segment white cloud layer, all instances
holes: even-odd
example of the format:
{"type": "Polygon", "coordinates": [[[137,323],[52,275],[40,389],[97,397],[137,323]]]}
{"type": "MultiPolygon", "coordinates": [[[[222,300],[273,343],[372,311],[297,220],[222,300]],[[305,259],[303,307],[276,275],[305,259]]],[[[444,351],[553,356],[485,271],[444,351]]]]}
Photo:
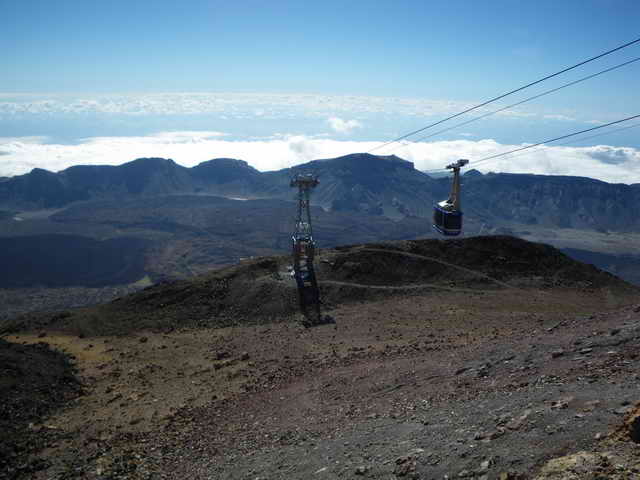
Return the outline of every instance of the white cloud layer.
{"type": "MultiPolygon", "coordinates": [[[[0,138],[0,176],[9,176],[26,173],[36,167],[56,171],[78,164],[91,165],[103,164],[117,165],[142,157],[157,157],[170,158],[185,166],[192,166],[212,158],[227,157],[245,160],[260,171],[275,170],[317,159],[330,158],[351,153],[365,152],[379,146],[382,142],[337,141],[329,138],[285,135],[266,139],[248,140],[229,140],[220,132],[164,132],[153,135],[136,137],[91,137],[72,145],[47,143],[43,137],[0,138]]],[[[640,183],[640,150],[628,147],[616,147],[601,145],[589,147],[543,147],[481,163],[476,167],[481,171],[587,176],[614,183],[640,183]]],[[[505,145],[489,139],[477,140],[464,140],[410,143],[382,148],[372,153],[380,155],[394,154],[413,162],[418,170],[440,169],[449,162],[467,157],[472,163],[484,157],[515,149],[522,145],[505,145]]]]}
{"type": "Polygon", "coordinates": [[[335,132],[345,134],[350,132],[354,129],[358,128],[362,128],[363,125],[357,120],[350,120],[346,121],[338,117],[331,117],[326,121],[335,132]]]}
{"type": "MultiPolygon", "coordinates": [[[[218,114],[231,118],[258,117],[268,119],[288,118],[293,114],[316,118],[334,117],[340,121],[339,116],[389,114],[417,116],[450,115],[469,108],[474,104],[467,102],[419,98],[381,97],[372,96],[270,93],[214,93],[210,92],[196,93],[115,94],[93,95],[67,94],[13,94],[0,92],[0,118],[10,118],[15,115],[30,114],[117,114],[138,116],[143,115],[185,115],[218,114]]],[[[519,110],[510,109],[497,113],[498,117],[515,118],[536,117],[535,113],[519,110]]],[[[495,105],[476,110],[477,115],[497,109],[495,105]]]]}
{"type": "Polygon", "coordinates": [[[570,122],[574,122],[577,120],[576,119],[565,115],[555,114],[549,114],[547,115],[543,115],[543,118],[549,120],[565,121],[570,122]]]}

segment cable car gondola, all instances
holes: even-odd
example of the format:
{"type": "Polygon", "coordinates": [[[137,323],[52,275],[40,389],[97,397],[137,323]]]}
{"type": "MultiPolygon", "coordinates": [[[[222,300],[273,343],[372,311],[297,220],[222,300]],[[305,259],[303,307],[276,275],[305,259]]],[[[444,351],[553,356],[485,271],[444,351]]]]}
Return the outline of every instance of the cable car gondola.
{"type": "Polygon", "coordinates": [[[434,205],[433,226],[439,233],[448,236],[456,236],[460,234],[462,230],[462,224],[463,214],[460,208],[460,168],[469,163],[467,159],[462,159],[457,162],[449,165],[446,168],[453,170],[453,178],[451,192],[448,199],[434,205]]]}

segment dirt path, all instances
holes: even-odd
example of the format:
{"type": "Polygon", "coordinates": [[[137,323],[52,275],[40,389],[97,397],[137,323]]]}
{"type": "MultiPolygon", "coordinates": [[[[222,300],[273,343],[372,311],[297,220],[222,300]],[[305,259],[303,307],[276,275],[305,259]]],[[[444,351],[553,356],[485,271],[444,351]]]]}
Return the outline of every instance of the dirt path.
{"type": "Polygon", "coordinates": [[[508,289],[515,289],[517,288],[498,280],[480,272],[447,262],[437,258],[396,250],[378,249],[365,247],[359,250],[364,251],[381,253],[398,255],[425,260],[437,263],[462,272],[470,274],[490,281],[508,289]]]}
{"type": "Polygon", "coordinates": [[[469,289],[445,286],[433,284],[412,284],[396,286],[372,285],[349,282],[329,280],[322,280],[317,283],[324,285],[330,285],[351,287],[376,290],[400,291],[411,290],[420,290],[425,289],[476,293],[497,293],[494,291],[490,291],[474,289],[469,289]]]}

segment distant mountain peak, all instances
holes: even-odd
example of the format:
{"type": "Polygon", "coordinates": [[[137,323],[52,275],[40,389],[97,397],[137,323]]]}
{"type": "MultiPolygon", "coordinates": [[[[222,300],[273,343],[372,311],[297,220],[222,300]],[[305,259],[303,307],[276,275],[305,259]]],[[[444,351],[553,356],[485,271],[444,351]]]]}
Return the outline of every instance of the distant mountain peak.
{"type": "Polygon", "coordinates": [[[150,167],[170,165],[176,165],[174,160],[157,157],[142,157],[126,163],[121,166],[146,166],[150,167]]]}
{"type": "Polygon", "coordinates": [[[377,155],[365,152],[350,154],[335,158],[334,160],[346,159],[370,160],[375,161],[386,161],[404,163],[413,163],[399,157],[395,155],[377,155]]]}
{"type": "Polygon", "coordinates": [[[203,162],[192,168],[197,169],[203,168],[224,167],[233,167],[257,171],[256,169],[249,165],[246,161],[237,159],[222,157],[224,158],[216,158],[203,162]]]}
{"type": "Polygon", "coordinates": [[[203,162],[190,169],[192,178],[198,182],[201,182],[201,189],[211,191],[211,188],[218,189],[215,193],[222,194],[228,194],[226,187],[219,187],[225,184],[232,184],[237,186],[228,188],[239,190],[235,193],[243,197],[253,192],[253,189],[258,187],[260,172],[251,166],[246,161],[230,158],[218,158],[203,162]]]}
{"type": "Polygon", "coordinates": [[[36,167],[31,170],[30,174],[36,176],[54,175],[56,174],[46,169],[38,168],[36,167]]]}
{"type": "Polygon", "coordinates": [[[302,165],[308,165],[318,163],[316,162],[335,164],[345,164],[361,168],[380,167],[385,168],[390,166],[404,168],[412,170],[415,169],[413,162],[408,161],[394,155],[383,156],[370,154],[371,153],[356,153],[328,159],[316,160],[302,165]]]}

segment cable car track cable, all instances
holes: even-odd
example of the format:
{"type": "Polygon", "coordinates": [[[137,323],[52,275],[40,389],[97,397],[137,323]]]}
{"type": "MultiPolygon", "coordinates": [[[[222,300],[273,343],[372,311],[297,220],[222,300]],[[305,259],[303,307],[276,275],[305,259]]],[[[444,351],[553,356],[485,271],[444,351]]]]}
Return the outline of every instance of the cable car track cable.
{"type": "MultiPolygon", "coordinates": [[[[632,125],[612,130],[612,131],[605,132],[594,135],[589,136],[575,140],[575,142],[580,142],[588,140],[599,137],[613,134],[630,129],[640,127],[640,122],[632,125]]],[[[564,142],[564,143],[553,145],[556,147],[564,146],[568,145],[574,142],[564,142]]],[[[512,155],[513,157],[517,157],[529,152],[520,152],[520,153],[512,155]]],[[[534,150],[534,152],[539,151],[544,149],[544,145],[539,145],[539,149],[534,150]]]]}
{"type": "Polygon", "coordinates": [[[513,94],[574,69],[632,45],[640,42],[640,38],[634,40],[578,63],[525,85],[498,96],[453,115],[424,127],[401,136],[395,139],[372,148],[366,153],[370,153],[384,147],[400,141],[411,136],[455,118],[513,94]]]}
{"type": "MultiPolygon", "coordinates": [[[[550,90],[546,91],[513,104],[504,107],[477,117],[431,134],[414,141],[414,142],[419,142],[473,122],[477,121],[508,109],[539,98],[590,79],[630,64],[640,60],[640,56],[631,60],[587,76],[550,90]]],[[[394,150],[400,147],[398,145],[394,150]]]]}
{"type": "MultiPolygon", "coordinates": [[[[516,149],[482,158],[481,159],[469,162],[468,167],[474,167],[480,163],[503,156],[522,151],[556,141],[575,136],[580,134],[585,133],[621,123],[638,118],[640,118],[640,114],[632,116],[594,127],[565,135],[522,147],[516,149]]],[[[635,124],[633,125],[581,139],[581,140],[585,140],[614,133],[635,127],[640,126],[640,124],[635,124]]],[[[436,169],[425,170],[421,172],[428,174],[433,173],[446,172],[447,168],[436,169]]]]}
{"type": "Polygon", "coordinates": [[[493,159],[539,146],[545,144],[550,143],[584,133],[596,130],[627,121],[638,118],[640,118],[640,114],[632,116],[602,125],[583,130],[544,141],[505,152],[488,156],[470,163],[469,166],[475,166],[482,162],[484,162],[493,159]]]}
{"type": "MultiPolygon", "coordinates": [[[[575,142],[581,142],[595,138],[599,137],[613,134],[630,129],[635,128],[640,126],[640,123],[636,123],[636,124],[616,129],[606,132],[604,132],[575,140],[575,142]]],[[[573,142],[565,142],[554,146],[563,146],[567,145],[573,142]]]]}

